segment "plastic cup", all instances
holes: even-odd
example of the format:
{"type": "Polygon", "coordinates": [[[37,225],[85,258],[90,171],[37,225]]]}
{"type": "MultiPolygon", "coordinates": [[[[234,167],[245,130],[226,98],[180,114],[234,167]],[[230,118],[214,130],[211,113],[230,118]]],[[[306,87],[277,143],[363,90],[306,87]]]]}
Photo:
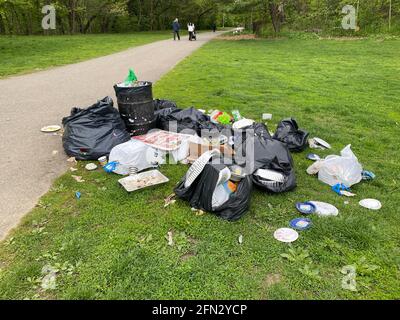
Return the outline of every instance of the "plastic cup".
{"type": "Polygon", "coordinates": [[[98,159],[98,160],[101,166],[104,167],[107,165],[108,161],[107,162],[107,157],[105,156],[101,157],[98,159]]]}

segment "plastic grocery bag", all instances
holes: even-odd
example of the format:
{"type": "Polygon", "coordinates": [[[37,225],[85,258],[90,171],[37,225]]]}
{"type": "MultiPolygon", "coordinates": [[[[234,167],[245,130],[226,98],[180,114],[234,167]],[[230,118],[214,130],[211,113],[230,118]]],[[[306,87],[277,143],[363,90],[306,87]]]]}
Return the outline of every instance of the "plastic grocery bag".
{"type": "Polygon", "coordinates": [[[358,183],[362,180],[362,173],[363,169],[357,158],[351,149],[351,145],[347,145],[341,152],[341,156],[332,155],[327,157],[323,162],[321,167],[319,171],[319,180],[331,186],[338,184],[343,184],[348,187],[350,187],[358,183]]]}
{"type": "Polygon", "coordinates": [[[136,140],[131,140],[127,142],[114,147],[111,151],[109,159],[110,162],[117,162],[118,164],[113,172],[122,175],[128,175],[131,167],[134,167],[138,169],[138,172],[142,171],[146,169],[158,167],[158,165],[165,163],[165,152],[160,151],[151,147],[140,141],[136,140]]]}
{"type": "Polygon", "coordinates": [[[125,86],[129,86],[131,85],[138,80],[136,75],[134,71],[132,70],[134,69],[129,69],[129,73],[127,77],[124,82],[125,86]]]}

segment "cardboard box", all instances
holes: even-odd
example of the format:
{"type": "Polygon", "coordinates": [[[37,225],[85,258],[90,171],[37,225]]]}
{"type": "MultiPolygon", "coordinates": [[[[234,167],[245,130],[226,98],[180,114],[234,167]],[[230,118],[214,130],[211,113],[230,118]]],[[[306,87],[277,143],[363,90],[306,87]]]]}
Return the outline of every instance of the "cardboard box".
{"type": "Polygon", "coordinates": [[[189,154],[188,161],[192,163],[193,162],[197,160],[201,155],[208,151],[210,151],[214,149],[219,149],[222,154],[228,157],[233,157],[235,153],[233,149],[228,145],[227,144],[223,145],[216,145],[208,144],[204,142],[199,142],[189,141],[189,154]]]}

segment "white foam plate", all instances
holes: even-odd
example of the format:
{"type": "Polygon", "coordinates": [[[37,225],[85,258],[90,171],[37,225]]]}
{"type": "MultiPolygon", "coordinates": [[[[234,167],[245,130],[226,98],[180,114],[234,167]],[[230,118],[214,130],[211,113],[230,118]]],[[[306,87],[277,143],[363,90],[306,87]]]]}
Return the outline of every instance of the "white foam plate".
{"type": "Polygon", "coordinates": [[[41,129],[42,132],[49,133],[57,132],[57,131],[61,130],[61,126],[57,125],[49,125],[51,126],[46,126],[41,129]]]}
{"type": "Polygon", "coordinates": [[[317,137],[315,137],[314,140],[316,142],[320,145],[328,149],[331,149],[331,145],[327,142],[317,137]]]}
{"type": "Polygon", "coordinates": [[[285,178],[284,175],[278,172],[272,170],[266,169],[260,169],[254,174],[266,180],[273,181],[283,183],[285,178]]]}
{"type": "Polygon", "coordinates": [[[287,228],[282,228],[277,230],[276,230],[274,234],[274,238],[279,241],[286,243],[291,243],[295,241],[299,238],[299,236],[298,232],[293,229],[287,228]]]}
{"type": "Polygon", "coordinates": [[[361,206],[368,209],[373,210],[379,210],[383,207],[382,206],[381,202],[375,199],[364,199],[359,202],[360,206],[361,206]]]}
{"type": "Polygon", "coordinates": [[[334,206],[328,203],[315,201],[310,201],[311,203],[315,205],[317,215],[324,217],[333,216],[338,216],[339,214],[339,210],[334,206]]]}

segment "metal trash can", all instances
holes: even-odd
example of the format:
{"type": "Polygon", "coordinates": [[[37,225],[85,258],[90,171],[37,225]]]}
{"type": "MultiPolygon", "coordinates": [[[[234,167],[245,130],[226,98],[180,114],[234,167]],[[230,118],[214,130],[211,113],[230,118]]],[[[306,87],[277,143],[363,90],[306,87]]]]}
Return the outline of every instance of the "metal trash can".
{"type": "Polygon", "coordinates": [[[140,81],[137,86],[127,87],[116,85],[114,87],[117,98],[119,112],[128,130],[132,136],[136,136],[145,134],[150,130],[156,127],[156,121],[155,110],[153,101],[152,86],[152,82],[140,81]]]}

